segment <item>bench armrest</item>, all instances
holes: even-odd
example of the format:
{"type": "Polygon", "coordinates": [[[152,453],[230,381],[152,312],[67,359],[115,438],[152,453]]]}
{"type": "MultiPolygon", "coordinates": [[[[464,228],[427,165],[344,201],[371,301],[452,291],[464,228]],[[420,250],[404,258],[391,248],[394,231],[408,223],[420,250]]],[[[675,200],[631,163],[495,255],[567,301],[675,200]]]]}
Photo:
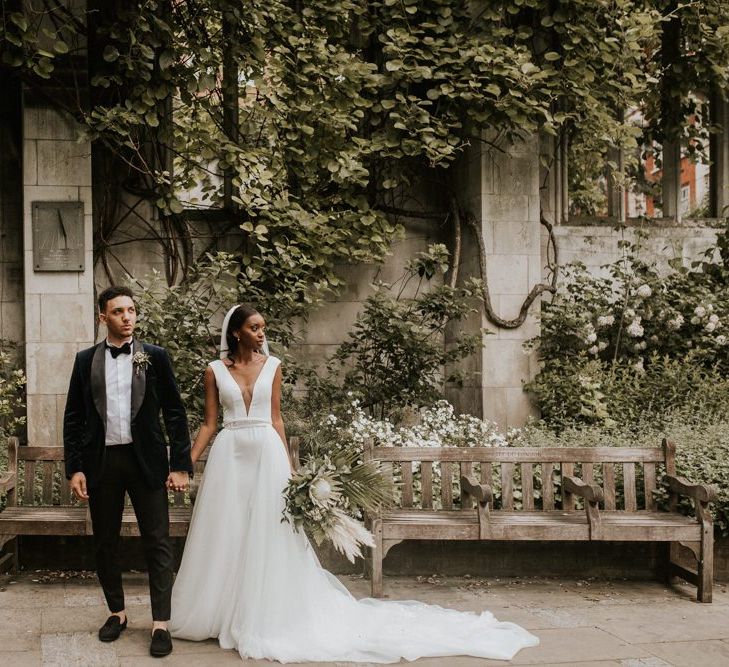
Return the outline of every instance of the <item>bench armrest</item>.
{"type": "Polygon", "coordinates": [[[12,472],[8,472],[0,478],[0,493],[5,493],[15,488],[17,483],[17,477],[16,473],[12,472]]]}
{"type": "Polygon", "coordinates": [[[604,498],[603,490],[598,484],[585,482],[573,476],[564,476],[562,480],[562,484],[564,491],[583,498],[590,503],[602,502],[604,498]]]}
{"type": "Polygon", "coordinates": [[[490,485],[479,483],[474,476],[462,476],[460,480],[461,489],[469,495],[479,503],[482,504],[493,504],[493,493],[490,485]]]}
{"type": "Polygon", "coordinates": [[[715,502],[718,498],[718,491],[713,485],[698,483],[693,483],[680,476],[666,475],[665,478],[669,488],[672,492],[692,498],[696,501],[702,503],[706,503],[715,502]]]}

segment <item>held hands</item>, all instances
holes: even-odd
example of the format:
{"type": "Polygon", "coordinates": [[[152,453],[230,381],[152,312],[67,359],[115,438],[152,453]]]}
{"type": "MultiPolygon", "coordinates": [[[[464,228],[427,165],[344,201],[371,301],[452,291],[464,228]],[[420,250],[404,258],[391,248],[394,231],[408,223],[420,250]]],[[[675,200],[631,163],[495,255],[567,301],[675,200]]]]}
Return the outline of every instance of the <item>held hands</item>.
{"type": "Polygon", "coordinates": [[[183,471],[174,471],[169,473],[166,483],[167,490],[178,492],[187,490],[189,483],[189,476],[187,472],[183,471]]]}
{"type": "Polygon", "coordinates": [[[85,475],[81,472],[74,473],[69,482],[71,490],[77,499],[82,500],[88,500],[87,484],[85,475]]]}

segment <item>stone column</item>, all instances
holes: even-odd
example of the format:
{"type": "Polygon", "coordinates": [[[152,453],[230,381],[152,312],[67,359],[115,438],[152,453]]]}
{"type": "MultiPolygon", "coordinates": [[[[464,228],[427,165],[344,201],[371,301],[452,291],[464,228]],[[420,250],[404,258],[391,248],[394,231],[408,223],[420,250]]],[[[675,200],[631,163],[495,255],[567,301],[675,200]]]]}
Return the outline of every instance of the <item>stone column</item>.
{"type": "Polygon", "coordinates": [[[62,446],[62,425],[66,394],[75,353],[93,344],[94,332],[92,222],[91,149],[88,142],[78,142],[75,123],[52,109],[26,106],[23,112],[23,160],[25,313],[27,388],[28,444],[35,446],[62,446]],[[83,272],[40,272],[33,269],[32,203],[38,201],[83,201],[84,224],[85,268],[83,272]]]}
{"type": "Polygon", "coordinates": [[[678,223],[682,218],[681,203],[681,146],[678,140],[666,140],[663,145],[662,158],[662,218],[673,218],[678,223]]]}
{"type": "Polygon", "coordinates": [[[710,170],[710,191],[711,213],[712,217],[729,217],[729,101],[723,98],[718,93],[712,97],[711,103],[712,123],[722,127],[722,131],[711,135],[710,142],[711,165],[710,170]]]}
{"type": "Polygon", "coordinates": [[[0,72],[0,86],[4,92],[0,100],[0,338],[22,344],[24,340],[23,269],[22,219],[23,214],[22,187],[22,168],[21,105],[20,84],[6,72],[0,72]]]}
{"type": "MultiPolygon", "coordinates": [[[[485,242],[488,281],[493,309],[504,319],[515,318],[531,288],[541,281],[539,169],[538,141],[535,137],[500,151],[483,144],[472,147],[463,160],[461,182],[464,194],[463,202],[476,217],[485,242]]],[[[524,341],[538,334],[538,323],[535,316],[540,306],[536,301],[525,323],[517,329],[501,329],[494,326],[484,317],[472,318],[468,326],[472,332],[484,329],[492,333],[485,336],[485,346],[472,362],[470,370],[479,373],[462,387],[449,387],[448,396],[459,410],[496,421],[503,428],[521,426],[535,410],[522,386],[536,372],[536,357],[523,351],[524,341]]],[[[478,275],[478,249],[471,233],[464,230],[463,259],[460,276],[478,275]]]]}

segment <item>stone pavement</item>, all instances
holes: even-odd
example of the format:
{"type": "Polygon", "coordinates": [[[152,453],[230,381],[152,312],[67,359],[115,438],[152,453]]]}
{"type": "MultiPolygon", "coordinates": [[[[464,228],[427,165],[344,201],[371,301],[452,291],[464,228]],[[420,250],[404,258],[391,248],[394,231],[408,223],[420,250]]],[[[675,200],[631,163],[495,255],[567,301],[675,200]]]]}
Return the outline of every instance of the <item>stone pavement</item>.
{"type": "MultiPolygon", "coordinates": [[[[522,579],[446,578],[435,576],[427,578],[385,578],[386,593],[393,599],[414,599],[470,611],[489,609],[500,620],[514,621],[540,636],[541,646],[521,651],[511,664],[558,665],[609,667],[710,667],[729,666],[729,593],[725,584],[717,585],[714,604],[696,604],[691,587],[679,585],[669,589],[657,582],[609,581],[530,578],[522,579]]],[[[95,578],[57,573],[34,572],[14,578],[0,577],[0,664],[4,667],[84,665],[119,666],[157,665],[173,662],[183,666],[270,665],[268,661],[242,661],[235,652],[221,650],[214,640],[199,643],[176,640],[172,656],[159,661],[148,656],[149,601],[145,575],[132,573],[125,576],[130,627],[116,643],[102,644],[96,638],[95,630],[108,616],[95,578]]],[[[412,664],[434,667],[478,667],[508,663],[463,657],[422,659],[412,664]]],[[[366,596],[368,582],[356,576],[343,576],[342,581],[358,597],[366,596]]]]}

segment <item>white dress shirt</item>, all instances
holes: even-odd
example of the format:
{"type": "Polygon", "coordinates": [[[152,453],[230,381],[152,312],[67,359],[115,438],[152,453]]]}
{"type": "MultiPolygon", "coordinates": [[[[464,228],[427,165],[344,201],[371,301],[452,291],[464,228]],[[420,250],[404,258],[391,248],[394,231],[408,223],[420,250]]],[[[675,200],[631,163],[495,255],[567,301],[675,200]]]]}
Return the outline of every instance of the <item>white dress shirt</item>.
{"type": "MultiPolygon", "coordinates": [[[[126,444],[132,442],[131,427],[131,388],[133,367],[132,354],[118,354],[115,360],[107,347],[105,354],[106,403],[107,417],[105,444],[110,445],[126,444]]],[[[133,339],[129,338],[127,342],[131,344],[133,339]]],[[[108,346],[112,344],[107,340],[108,346]]]]}

